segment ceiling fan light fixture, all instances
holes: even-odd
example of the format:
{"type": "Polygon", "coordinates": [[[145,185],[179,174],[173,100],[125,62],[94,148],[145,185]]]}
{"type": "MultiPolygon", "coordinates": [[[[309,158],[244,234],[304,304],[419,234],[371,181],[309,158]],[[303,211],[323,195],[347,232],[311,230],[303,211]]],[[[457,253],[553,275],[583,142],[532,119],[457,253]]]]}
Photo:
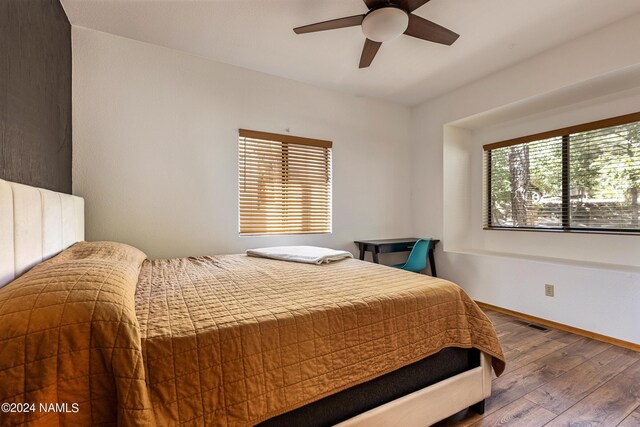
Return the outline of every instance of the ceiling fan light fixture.
{"type": "Polygon", "coordinates": [[[408,26],[409,16],[405,11],[397,7],[389,6],[370,11],[365,17],[362,23],[362,31],[368,39],[378,42],[386,42],[394,39],[404,33],[408,26]]]}

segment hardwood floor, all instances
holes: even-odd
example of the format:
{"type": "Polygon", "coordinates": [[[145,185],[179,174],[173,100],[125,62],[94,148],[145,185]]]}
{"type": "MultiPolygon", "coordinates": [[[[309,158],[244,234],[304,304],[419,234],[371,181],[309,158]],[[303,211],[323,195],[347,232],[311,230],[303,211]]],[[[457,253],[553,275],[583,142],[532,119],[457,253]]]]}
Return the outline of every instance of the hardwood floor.
{"type": "Polygon", "coordinates": [[[440,422],[435,426],[521,426],[532,427],[547,426],[552,427],[567,426],[640,427],[640,353],[555,329],[540,330],[533,328],[526,322],[504,314],[486,310],[498,333],[507,361],[505,373],[499,378],[494,377],[492,395],[486,402],[486,410],[482,416],[468,409],[440,422]]]}

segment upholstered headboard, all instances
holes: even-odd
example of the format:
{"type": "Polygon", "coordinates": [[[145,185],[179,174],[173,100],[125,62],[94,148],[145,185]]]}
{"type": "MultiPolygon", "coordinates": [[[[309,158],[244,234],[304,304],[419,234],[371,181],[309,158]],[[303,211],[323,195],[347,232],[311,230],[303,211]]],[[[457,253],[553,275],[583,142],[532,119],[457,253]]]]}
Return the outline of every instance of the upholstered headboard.
{"type": "Polygon", "coordinates": [[[84,240],[84,199],[74,196],[0,180],[0,287],[8,283],[35,265],[55,255],[78,241],[84,240]]]}

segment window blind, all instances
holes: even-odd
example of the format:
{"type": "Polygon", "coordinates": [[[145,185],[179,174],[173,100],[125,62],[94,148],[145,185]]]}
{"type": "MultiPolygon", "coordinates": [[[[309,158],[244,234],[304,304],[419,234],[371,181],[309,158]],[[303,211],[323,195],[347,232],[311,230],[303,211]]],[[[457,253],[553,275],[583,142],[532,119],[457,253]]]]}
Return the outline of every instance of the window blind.
{"type": "Polygon", "coordinates": [[[266,234],[331,233],[331,153],[332,143],[328,141],[240,129],[239,135],[239,222],[241,235],[266,234]]]}
{"type": "Polygon", "coordinates": [[[503,227],[521,227],[562,228],[562,136],[531,142],[485,151],[485,164],[490,172],[490,198],[488,214],[484,219],[486,226],[503,227]]]}
{"type": "Polygon", "coordinates": [[[524,229],[543,229],[567,231],[618,232],[639,232],[640,150],[640,113],[636,113],[484,146],[485,205],[483,220],[485,228],[524,229]]]}

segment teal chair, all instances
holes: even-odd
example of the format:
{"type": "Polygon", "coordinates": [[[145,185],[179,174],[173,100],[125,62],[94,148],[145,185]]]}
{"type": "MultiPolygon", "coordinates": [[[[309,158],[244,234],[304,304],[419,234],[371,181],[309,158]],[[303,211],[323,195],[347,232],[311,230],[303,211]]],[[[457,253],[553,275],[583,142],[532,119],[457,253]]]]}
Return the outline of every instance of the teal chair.
{"type": "Polygon", "coordinates": [[[414,272],[418,273],[426,269],[427,265],[427,256],[431,243],[431,239],[420,239],[416,241],[409,255],[408,259],[406,263],[402,264],[393,265],[392,267],[414,272]]]}

